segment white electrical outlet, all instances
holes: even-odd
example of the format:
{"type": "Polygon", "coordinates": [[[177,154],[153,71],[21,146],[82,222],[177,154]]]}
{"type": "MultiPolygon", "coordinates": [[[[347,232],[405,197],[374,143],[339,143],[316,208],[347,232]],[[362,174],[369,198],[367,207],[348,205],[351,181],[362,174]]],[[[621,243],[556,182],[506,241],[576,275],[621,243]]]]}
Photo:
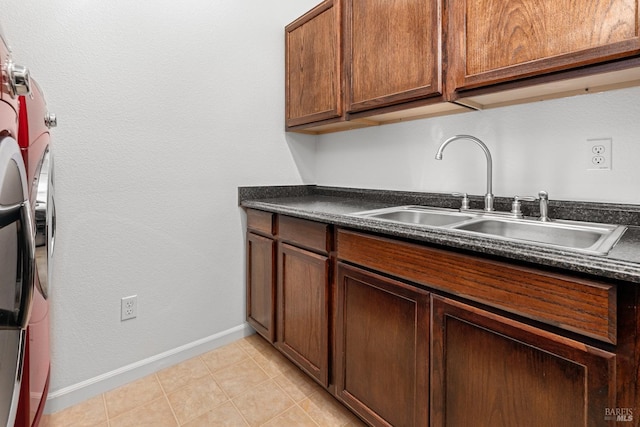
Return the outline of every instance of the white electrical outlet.
{"type": "Polygon", "coordinates": [[[122,321],[138,317],[137,316],[137,295],[126,297],[121,298],[121,321],[122,321]]]}
{"type": "Polygon", "coordinates": [[[586,160],[587,170],[612,170],[612,138],[600,138],[598,139],[587,139],[587,156],[586,160]]]}

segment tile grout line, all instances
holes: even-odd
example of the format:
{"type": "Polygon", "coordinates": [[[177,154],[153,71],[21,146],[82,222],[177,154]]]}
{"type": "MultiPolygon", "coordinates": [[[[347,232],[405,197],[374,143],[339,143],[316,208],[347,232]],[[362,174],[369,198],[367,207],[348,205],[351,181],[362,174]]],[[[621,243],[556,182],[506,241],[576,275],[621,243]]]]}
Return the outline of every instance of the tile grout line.
{"type": "Polygon", "coordinates": [[[237,406],[233,400],[234,399],[230,399],[229,401],[238,413],[242,419],[245,423],[247,427],[251,427],[251,425],[237,406]]]}
{"type": "MultiPolygon", "coordinates": [[[[263,426],[272,421],[279,416],[290,410],[294,407],[298,407],[315,425],[320,426],[316,420],[301,406],[299,404],[282,386],[275,381],[273,381],[277,376],[284,375],[283,371],[278,373],[280,374],[270,378],[269,374],[255,358],[253,355],[249,355],[254,361],[273,382],[285,395],[293,401],[293,405],[284,410],[273,417],[267,420],[260,425],[263,426]]],[[[310,395],[305,397],[300,401],[305,401],[312,395],[313,395],[319,392],[315,391],[310,395]]],[[[283,356],[288,363],[295,365],[295,364],[284,356],[283,356]]],[[[257,351],[257,354],[267,358],[261,351],[257,351]]],[[[296,368],[301,369],[297,365],[296,368]]]]}
{"type": "MultiPolygon", "coordinates": [[[[242,412],[237,406],[234,399],[241,396],[247,392],[252,388],[258,387],[270,381],[276,385],[294,404],[291,406],[260,424],[262,426],[276,418],[298,404],[295,401],[280,385],[275,382],[273,377],[268,373],[258,361],[255,356],[245,349],[243,345],[238,342],[240,349],[248,356],[247,358],[252,360],[267,377],[264,381],[260,382],[249,388],[248,388],[232,398],[228,398],[247,425],[251,427],[251,425],[242,412]]],[[[257,356],[261,356],[268,359],[263,353],[262,351],[254,347],[256,357],[257,356]]],[[[233,366],[241,363],[247,359],[244,359],[228,366],[233,366]]]]}
{"type": "MultiPolygon", "coordinates": [[[[230,398],[230,400],[234,406],[248,425],[251,426],[251,424],[246,419],[244,415],[236,405],[234,399],[235,399],[242,396],[247,393],[251,390],[253,389],[261,386],[272,380],[270,377],[260,382],[247,388],[232,398],[230,398]]],[[[287,393],[287,397],[289,397],[288,395],[287,393]]]]}
{"type": "Polygon", "coordinates": [[[181,426],[181,424],[169,399],[164,386],[163,386],[162,382],[157,374],[157,372],[153,374],[160,387],[165,400],[167,403],[170,409],[175,421],[177,426],[181,426]]]}
{"type": "MultiPolygon", "coordinates": [[[[217,405],[208,412],[218,407],[227,402],[233,403],[232,399],[229,394],[218,382],[215,378],[214,374],[207,363],[202,359],[202,355],[197,356],[205,366],[211,378],[224,394],[227,400],[217,405]]],[[[220,370],[229,368],[241,362],[236,362],[222,368],[220,370]]],[[[238,412],[248,426],[248,424],[240,412],[239,410],[238,412]]]]}
{"type": "MultiPolygon", "coordinates": [[[[297,406],[297,402],[285,391],[278,383],[274,381],[275,376],[271,378],[271,376],[256,359],[255,357],[243,348],[246,354],[247,353],[249,357],[262,371],[267,376],[266,380],[255,385],[257,387],[269,381],[276,385],[284,394],[288,398],[294,403],[290,406],[284,410],[270,418],[261,423],[260,426],[263,426],[289,410],[293,407],[297,406]]],[[[237,407],[232,398],[232,402],[247,424],[251,426],[242,413],[237,407]]],[[[256,354],[261,356],[268,360],[268,358],[260,350],[256,349],[256,354]]],[[[243,392],[236,397],[240,396],[243,392]]],[[[280,376],[283,373],[279,373],[280,376]]]]}
{"type": "MultiPolygon", "coordinates": [[[[237,407],[227,391],[221,386],[215,378],[214,373],[206,362],[202,357],[202,354],[197,356],[197,357],[204,365],[207,370],[212,381],[217,385],[227,398],[225,401],[220,403],[205,413],[210,412],[215,409],[227,402],[231,403],[242,419],[248,427],[251,426],[242,413],[237,407]]],[[[241,360],[230,364],[218,370],[227,369],[241,363],[246,359],[241,360]]],[[[239,346],[242,351],[247,355],[247,358],[251,358],[251,357],[242,346],[239,346]]],[[[187,423],[193,421],[198,417],[195,417],[187,421],[187,423]]],[[[180,423],[179,426],[183,426],[180,423]]]]}
{"type": "MultiPolygon", "coordinates": [[[[270,419],[261,424],[261,427],[288,411],[295,407],[299,408],[315,425],[320,426],[316,420],[301,406],[299,404],[281,385],[274,381],[274,384],[288,397],[294,402],[294,404],[276,415],[270,419]]],[[[306,397],[300,401],[308,400],[310,396],[304,396],[306,397]]],[[[318,393],[318,391],[314,391],[311,395],[318,393]]]]}
{"type": "Polygon", "coordinates": [[[107,425],[107,427],[110,427],[111,423],[110,422],[108,409],[106,401],[106,395],[105,393],[101,393],[102,401],[105,413],[107,425]]]}
{"type": "MultiPolygon", "coordinates": [[[[160,399],[161,397],[156,398],[142,403],[112,417],[109,415],[108,408],[106,404],[106,393],[102,393],[103,399],[105,405],[105,409],[107,414],[107,422],[110,427],[112,420],[130,413],[160,399]]],[[[160,387],[163,396],[166,402],[169,406],[177,426],[180,426],[180,424],[175,413],[162,384],[159,377],[158,378],[157,373],[153,373],[146,376],[135,381],[143,380],[142,379],[153,376],[156,381],[160,387]]],[[[120,387],[122,387],[131,384],[136,381],[131,382],[120,387]]]]}
{"type": "MultiPolygon", "coordinates": [[[[321,426],[320,422],[317,420],[303,408],[300,405],[300,407],[303,411],[316,425],[321,426]]],[[[313,391],[310,395],[304,397],[306,398],[301,401],[302,402],[307,400],[311,401],[311,397],[324,391],[322,388],[321,390],[317,390],[313,391]]],[[[299,405],[297,401],[296,403],[298,405],[299,405]]]]}
{"type": "Polygon", "coordinates": [[[294,404],[290,406],[285,409],[279,413],[278,413],[272,417],[260,424],[260,426],[263,426],[271,421],[272,421],[289,410],[297,405],[295,401],[277,382],[273,381],[273,378],[268,379],[274,383],[276,387],[277,387],[283,392],[286,397],[290,399],[293,403],[294,404]]]}

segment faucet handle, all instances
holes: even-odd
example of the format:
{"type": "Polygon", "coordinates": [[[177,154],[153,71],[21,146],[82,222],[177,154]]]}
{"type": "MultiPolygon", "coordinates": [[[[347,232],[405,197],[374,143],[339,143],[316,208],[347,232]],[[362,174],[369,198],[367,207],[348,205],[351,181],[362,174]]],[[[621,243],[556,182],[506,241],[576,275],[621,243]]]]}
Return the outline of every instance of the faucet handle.
{"type": "Polygon", "coordinates": [[[520,196],[516,195],[515,197],[514,195],[514,202],[525,201],[536,201],[537,199],[536,197],[530,196],[520,196]]]}
{"type": "Polygon", "coordinates": [[[511,214],[519,218],[522,217],[521,205],[521,201],[533,201],[538,200],[534,197],[530,197],[530,196],[523,197],[516,195],[515,197],[514,195],[514,200],[512,203],[511,214]]]}
{"type": "Polygon", "coordinates": [[[469,203],[468,194],[466,193],[454,192],[450,195],[457,197],[462,197],[460,210],[468,210],[470,207],[469,203]]]}

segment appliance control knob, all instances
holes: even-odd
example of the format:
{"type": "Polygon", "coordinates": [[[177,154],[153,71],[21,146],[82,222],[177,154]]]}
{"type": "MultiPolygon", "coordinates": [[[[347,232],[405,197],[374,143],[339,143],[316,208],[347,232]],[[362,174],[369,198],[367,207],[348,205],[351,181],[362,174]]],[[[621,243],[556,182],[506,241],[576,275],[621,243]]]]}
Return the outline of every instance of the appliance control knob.
{"type": "Polygon", "coordinates": [[[31,87],[30,74],[28,68],[18,65],[17,65],[10,60],[9,61],[6,67],[8,80],[8,86],[10,93],[14,96],[25,96],[31,94],[31,87]]]}
{"type": "Polygon", "coordinates": [[[56,127],[57,125],[57,118],[55,114],[47,112],[44,119],[45,123],[45,125],[49,128],[56,127]]]}

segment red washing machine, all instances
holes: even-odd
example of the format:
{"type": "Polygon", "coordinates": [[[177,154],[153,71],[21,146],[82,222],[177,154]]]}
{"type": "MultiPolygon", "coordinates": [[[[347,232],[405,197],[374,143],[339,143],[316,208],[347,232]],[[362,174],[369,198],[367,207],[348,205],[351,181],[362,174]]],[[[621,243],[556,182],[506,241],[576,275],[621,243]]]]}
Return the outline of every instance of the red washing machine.
{"type": "Polygon", "coordinates": [[[27,329],[27,337],[24,362],[24,370],[15,427],[38,426],[46,401],[49,382],[50,365],[49,326],[49,282],[50,266],[55,236],[55,210],[53,202],[53,163],[51,158],[49,129],[57,124],[54,114],[48,113],[42,91],[36,82],[31,78],[30,83],[31,94],[19,96],[19,114],[18,141],[26,167],[29,190],[30,203],[35,224],[35,287],[29,323],[27,329]]]}
{"type": "Polygon", "coordinates": [[[23,379],[23,363],[26,346],[27,327],[29,323],[35,283],[35,246],[33,210],[30,200],[27,172],[18,143],[19,109],[19,97],[30,92],[29,72],[24,68],[13,64],[10,53],[0,27],[0,60],[1,74],[0,97],[0,425],[12,426],[16,415],[20,390],[23,379]]]}
{"type": "Polygon", "coordinates": [[[50,361],[49,338],[49,290],[50,262],[53,251],[55,227],[55,214],[53,200],[53,178],[49,128],[56,125],[55,116],[48,113],[42,92],[36,82],[31,80],[27,68],[13,64],[10,51],[0,28],[0,65],[2,69],[2,83],[0,101],[0,425],[23,427],[37,426],[45,405],[49,381],[50,361]]]}

